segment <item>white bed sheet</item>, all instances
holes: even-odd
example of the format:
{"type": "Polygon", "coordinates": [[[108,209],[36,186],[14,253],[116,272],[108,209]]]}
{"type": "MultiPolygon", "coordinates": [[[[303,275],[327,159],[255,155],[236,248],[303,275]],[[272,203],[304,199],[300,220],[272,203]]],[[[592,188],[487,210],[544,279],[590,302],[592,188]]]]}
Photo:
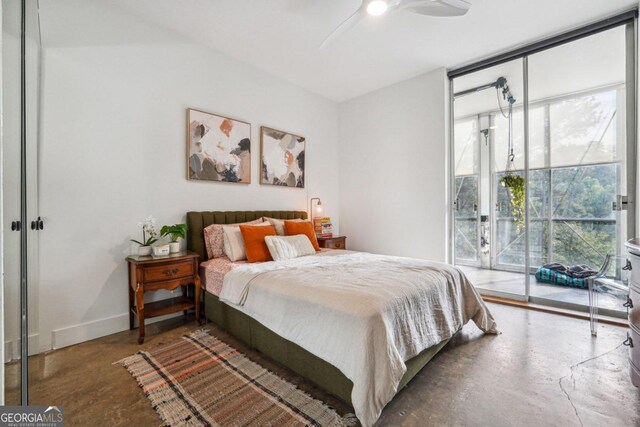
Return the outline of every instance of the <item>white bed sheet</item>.
{"type": "Polygon", "coordinates": [[[496,323],[481,298],[463,273],[454,266],[428,261],[347,251],[331,251],[292,260],[237,266],[225,275],[220,300],[249,315],[279,335],[297,344],[336,367],[353,382],[352,401],[357,416],[364,426],[371,426],[378,418],[383,408],[393,397],[406,370],[405,362],[424,350],[449,338],[471,319],[486,333],[497,333],[496,323]]]}

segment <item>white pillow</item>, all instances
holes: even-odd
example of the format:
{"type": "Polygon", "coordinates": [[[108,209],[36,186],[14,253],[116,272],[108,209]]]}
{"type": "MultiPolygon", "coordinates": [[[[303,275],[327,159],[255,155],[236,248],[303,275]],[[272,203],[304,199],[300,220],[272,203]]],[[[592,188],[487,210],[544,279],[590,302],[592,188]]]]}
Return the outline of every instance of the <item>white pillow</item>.
{"type": "Polygon", "coordinates": [[[286,260],[308,255],[316,254],[316,252],[311,242],[307,236],[300,234],[302,235],[282,236],[265,236],[265,242],[274,261],[286,260]]]}
{"type": "MultiPolygon", "coordinates": [[[[267,217],[262,217],[263,221],[267,222],[272,225],[273,225],[275,229],[278,236],[284,236],[286,235],[284,227],[284,222],[286,221],[283,219],[278,219],[267,217]]],[[[291,220],[285,220],[287,221],[305,221],[301,219],[293,219],[291,220]]]]}
{"type": "MultiPolygon", "coordinates": [[[[229,225],[227,226],[223,226],[224,242],[224,254],[232,261],[238,261],[247,259],[244,243],[239,225],[229,225]]],[[[252,226],[269,226],[269,222],[263,222],[258,224],[252,224],[252,226]]]]}

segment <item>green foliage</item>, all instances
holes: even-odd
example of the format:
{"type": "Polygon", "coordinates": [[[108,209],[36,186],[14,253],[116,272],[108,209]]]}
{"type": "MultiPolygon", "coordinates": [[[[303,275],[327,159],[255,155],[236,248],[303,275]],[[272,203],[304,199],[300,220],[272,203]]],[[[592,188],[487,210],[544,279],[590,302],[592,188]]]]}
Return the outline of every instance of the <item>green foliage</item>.
{"type": "Polygon", "coordinates": [[[500,179],[501,185],[508,188],[511,200],[512,212],[516,226],[516,232],[519,233],[524,228],[525,222],[525,179],[520,175],[509,172],[500,179]]]}
{"type": "Polygon", "coordinates": [[[151,236],[143,242],[133,239],[131,239],[131,241],[138,244],[142,246],[150,246],[158,240],[156,237],[151,236]]]}
{"type": "Polygon", "coordinates": [[[160,232],[163,237],[167,235],[171,235],[171,242],[177,242],[179,238],[186,239],[187,225],[185,224],[175,224],[168,226],[166,225],[161,228],[160,232]]]}
{"type": "Polygon", "coordinates": [[[133,239],[131,241],[138,244],[142,246],[149,246],[157,241],[157,232],[155,228],[155,220],[152,216],[148,216],[144,221],[140,223],[141,228],[142,226],[143,237],[142,241],[138,241],[133,239]],[[147,233],[150,236],[147,239],[147,233]]]}
{"type": "MultiPolygon", "coordinates": [[[[532,267],[538,267],[549,262],[558,262],[569,265],[588,264],[596,268],[602,265],[604,254],[616,254],[616,226],[614,222],[615,216],[611,210],[611,203],[615,200],[617,172],[615,163],[606,165],[593,165],[530,171],[528,193],[530,204],[530,224],[529,235],[531,240],[530,253],[532,267]],[[549,217],[554,219],[552,227],[549,229],[549,217]],[[589,221],[578,221],[585,218],[594,219],[589,221]]],[[[509,191],[500,185],[497,193],[499,210],[497,215],[504,220],[498,223],[497,249],[500,254],[498,261],[503,264],[524,265],[525,241],[521,234],[516,232],[515,221],[504,221],[513,217],[509,191]],[[507,251],[501,251],[508,246],[507,251]]],[[[498,174],[498,181],[503,177],[498,174]]]]}

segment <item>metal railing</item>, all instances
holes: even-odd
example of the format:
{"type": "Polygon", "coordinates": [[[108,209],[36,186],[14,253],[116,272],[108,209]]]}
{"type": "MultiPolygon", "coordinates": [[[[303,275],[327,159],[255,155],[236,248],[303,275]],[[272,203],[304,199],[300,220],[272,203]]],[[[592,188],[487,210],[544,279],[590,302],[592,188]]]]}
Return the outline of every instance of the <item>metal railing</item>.
{"type": "MultiPolygon", "coordinates": [[[[592,244],[581,234],[579,230],[572,226],[571,223],[576,223],[600,225],[616,225],[616,219],[612,218],[581,218],[561,217],[555,218],[541,217],[530,218],[530,222],[535,223],[541,223],[550,222],[562,224],[574,235],[583,242],[587,247],[604,260],[607,254],[601,251],[592,244]]],[[[477,216],[459,216],[455,218],[455,231],[456,237],[462,238],[462,244],[475,253],[477,245],[470,240],[464,231],[458,224],[460,222],[477,222],[477,216]]],[[[498,260],[518,243],[522,243],[525,234],[521,232],[495,255],[495,259],[498,260]]],[[[549,236],[546,247],[541,247],[539,253],[552,253],[553,236],[549,236]]],[[[514,222],[513,217],[498,217],[495,222],[514,222]]],[[[471,259],[465,258],[457,258],[460,260],[475,261],[477,258],[477,252],[476,257],[471,259]]],[[[524,264],[507,264],[511,266],[524,268],[524,264]]],[[[615,234],[612,238],[616,239],[615,234]]]]}

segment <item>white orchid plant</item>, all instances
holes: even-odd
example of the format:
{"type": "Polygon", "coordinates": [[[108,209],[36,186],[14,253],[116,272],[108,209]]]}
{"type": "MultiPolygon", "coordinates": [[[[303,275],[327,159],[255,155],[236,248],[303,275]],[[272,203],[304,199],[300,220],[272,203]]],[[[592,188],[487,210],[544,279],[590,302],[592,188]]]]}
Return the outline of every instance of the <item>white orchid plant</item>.
{"type": "Polygon", "coordinates": [[[158,240],[158,233],[156,229],[156,222],[154,216],[150,216],[138,225],[142,227],[143,233],[143,241],[138,241],[132,238],[131,241],[138,244],[142,246],[150,246],[158,240]],[[147,239],[147,235],[149,236],[147,239]]]}

